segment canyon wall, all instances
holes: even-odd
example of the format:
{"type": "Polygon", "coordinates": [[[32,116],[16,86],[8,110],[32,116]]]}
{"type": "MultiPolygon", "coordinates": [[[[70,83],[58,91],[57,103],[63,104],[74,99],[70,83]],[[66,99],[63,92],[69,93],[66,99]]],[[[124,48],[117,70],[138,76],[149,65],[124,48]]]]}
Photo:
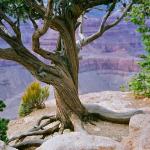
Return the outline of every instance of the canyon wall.
{"type": "MultiPolygon", "coordinates": [[[[80,93],[86,93],[94,91],[111,90],[118,90],[120,86],[126,82],[130,76],[139,71],[139,69],[136,63],[139,54],[143,53],[143,49],[142,45],[140,41],[140,35],[135,31],[136,27],[133,24],[122,21],[119,25],[107,32],[101,37],[82,49],[80,55],[81,59],[80,60],[80,64],[79,85],[80,93]]],[[[13,62],[4,60],[0,60],[0,98],[5,99],[11,98],[16,95],[22,92],[25,88],[31,81],[35,80],[28,71],[27,71],[21,66],[13,62]]],[[[49,29],[49,32],[41,38],[41,46],[49,50],[54,50],[56,42],[57,37],[57,33],[49,29]]],[[[23,39],[26,46],[31,50],[31,33],[33,32],[33,28],[30,22],[28,22],[21,25],[23,35],[23,39]]],[[[95,18],[90,18],[85,21],[85,35],[89,35],[97,31],[99,23],[100,23],[99,19],[95,18]]],[[[1,47],[7,47],[6,43],[0,39],[0,43],[1,47]]],[[[43,24],[40,21],[39,24],[43,24]]]]}

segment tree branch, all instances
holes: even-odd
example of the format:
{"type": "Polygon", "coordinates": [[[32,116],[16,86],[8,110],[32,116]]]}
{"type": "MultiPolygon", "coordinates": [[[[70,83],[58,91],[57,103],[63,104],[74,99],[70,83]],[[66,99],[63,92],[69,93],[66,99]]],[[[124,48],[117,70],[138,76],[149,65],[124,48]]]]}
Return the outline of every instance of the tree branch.
{"type": "Polygon", "coordinates": [[[0,58],[2,59],[13,60],[17,60],[17,57],[15,56],[17,56],[15,52],[12,48],[8,48],[4,49],[0,48],[0,58]]]}
{"type": "Polygon", "coordinates": [[[81,40],[83,40],[85,37],[83,33],[83,24],[84,18],[84,14],[82,14],[80,18],[79,22],[81,22],[79,27],[79,31],[78,32],[80,33],[78,33],[81,40]]]}
{"type": "Polygon", "coordinates": [[[48,3],[47,8],[45,13],[45,17],[43,27],[41,29],[37,28],[33,34],[32,39],[32,47],[33,51],[42,56],[43,58],[51,60],[55,62],[59,62],[60,59],[59,59],[57,55],[51,52],[45,50],[40,47],[40,37],[42,36],[48,31],[49,27],[49,20],[46,19],[50,16],[51,12],[51,0],[49,0],[48,3]]]}
{"type": "Polygon", "coordinates": [[[32,23],[33,26],[36,31],[38,28],[38,26],[36,22],[29,13],[29,18],[32,23]]]}
{"type": "Polygon", "coordinates": [[[53,84],[54,80],[56,80],[59,76],[60,78],[60,74],[57,69],[57,68],[45,64],[41,61],[35,56],[31,53],[24,47],[20,46],[19,48],[19,46],[15,49],[11,48],[7,48],[7,49],[0,48],[0,59],[12,60],[13,61],[17,62],[25,67],[30,73],[41,81],[45,82],[46,83],[54,85],[53,84]]]}
{"type": "Polygon", "coordinates": [[[82,1],[78,1],[77,4],[76,3],[78,9],[75,11],[75,13],[78,17],[84,12],[88,9],[94,7],[94,6],[103,5],[104,3],[104,5],[113,3],[115,1],[113,0],[80,0],[82,1]]]}
{"type": "Polygon", "coordinates": [[[15,23],[8,17],[6,16],[4,12],[0,9],[0,14],[2,18],[3,19],[9,24],[16,35],[17,40],[21,42],[21,33],[18,25],[18,28],[15,23]]]}
{"type": "Polygon", "coordinates": [[[115,7],[116,3],[116,0],[111,6],[109,10],[103,18],[100,26],[98,31],[92,35],[88,37],[81,40],[78,44],[80,47],[80,48],[92,42],[96,39],[102,36],[103,34],[104,33],[109,29],[113,27],[119,23],[123,18],[124,17],[131,7],[133,3],[131,2],[124,10],[121,16],[112,23],[108,25],[106,25],[106,23],[111,14],[115,7]]]}
{"type": "Polygon", "coordinates": [[[17,40],[13,35],[12,38],[8,30],[2,25],[0,25],[0,37],[4,40],[13,48],[17,46],[18,44],[17,40]]]}
{"type": "Polygon", "coordinates": [[[105,31],[115,26],[124,18],[126,14],[131,8],[133,4],[132,1],[124,10],[121,16],[115,21],[111,24],[106,26],[105,29],[105,31]]]}
{"type": "Polygon", "coordinates": [[[42,5],[38,5],[38,4],[35,0],[34,2],[30,0],[24,0],[27,5],[34,9],[38,12],[39,12],[43,17],[46,11],[46,8],[42,5]]]}

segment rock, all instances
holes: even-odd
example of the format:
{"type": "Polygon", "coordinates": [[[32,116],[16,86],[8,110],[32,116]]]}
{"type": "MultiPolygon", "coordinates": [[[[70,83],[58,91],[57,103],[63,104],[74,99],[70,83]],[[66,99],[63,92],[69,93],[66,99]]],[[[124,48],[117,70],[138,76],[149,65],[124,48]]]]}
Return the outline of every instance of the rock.
{"type": "Polygon", "coordinates": [[[123,148],[120,143],[109,138],[100,136],[90,135],[79,132],[74,132],[66,134],[56,136],[48,140],[44,143],[38,148],[35,150],[49,150],[50,147],[53,150],[122,150],[123,148]]]}
{"type": "MultiPolygon", "coordinates": [[[[139,144],[139,148],[140,146],[142,150],[150,150],[150,125],[144,129],[140,137],[139,144]]],[[[149,123],[150,123],[150,122],[149,121],[149,123]]]]}
{"type": "Polygon", "coordinates": [[[0,149],[4,149],[5,145],[6,144],[2,141],[0,141],[0,149]]]}
{"type": "MultiPolygon", "coordinates": [[[[140,109],[144,111],[144,113],[149,114],[150,114],[150,107],[144,107],[140,109]]],[[[148,101],[149,101],[149,100],[148,99],[148,101]]]]}
{"type": "Polygon", "coordinates": [[[18,149],[14,148],[8,146],[2,141],[0,141],[0,150],[16,150],[18,149]]]}
{"type": "Polygon", "coordinates": [[[65,129],[63,132],[63,134],[70,133],[72,131],[69,129],[65,129]]]}
{"type": "Polygon", "coordinates": [[[138,132],[142,130],[143,130],[143,128],[147,127],[145,126],[149,124],[148,123],[150,120],[150,115],[148,114],[139,114],[137,115],[136,115],[132,117],[131,117],[129,125],[129,132],[133,134],[134,133],[138,131],[138,132]]]}
{"type": "Polygon", "coordinates": [[[55,136],[61,135],[61,133],[57,132],[56,132],[52,135],[55,136]]]}
{"type": "Polygon", "coordinates": [[[150,131],[150,115],[148,114],[139,114],[134,116],[133,116],[130,121],[129,126],[129,136],[123,139],[122,143],[124,144],[125,150],[150,150],[150,133],[149,135],[150,131]]]}

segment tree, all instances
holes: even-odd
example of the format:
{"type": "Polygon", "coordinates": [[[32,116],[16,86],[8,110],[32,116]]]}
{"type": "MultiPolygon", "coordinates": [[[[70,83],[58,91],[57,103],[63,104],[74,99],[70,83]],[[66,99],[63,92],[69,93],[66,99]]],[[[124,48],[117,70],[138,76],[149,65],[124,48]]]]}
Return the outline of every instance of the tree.
{"type": "Polygon", "coordinates": [[[144,47],[146,51],[146,53],[147,54],[139,56],[143,59],[139,62],[139,64],[141,69],[139,73],[133,78],[129,84],[130,88],[135,94],[135,95],[139,96],[150,97],[150,21],[149,23],[150,17],[150,1],[148,0],[143,0],[141,4],[139,5],[135,5],[132,9],[132,10],[129,15],[131,21],[138,26],[138,30],[137,31],[141,34],[144,47]]]}
{"type": "MultiPolygon", "coordinates": [[[[108,30],[118,24],[123,18],[133,5],[134,1],[114,0],[50,0],[47,1],[47,7],[42,0],[14,0],[13,2],[10,0],[3,0],[0,3],[0,12],[1,16],[0,25],[0,37],[6,41],[11,46],[6,49],[0,48],[0,58],[15,61],[24,66],[34,77],[43,82],[52,85],[55,90],[55,95],[57,108],[57,112],[56,116],[45,116],[38,121],[38,126],[27,133],[13,138],[10,141],[18,139],[22,139],[27,136],[36,135],[46,135],[59,130],[62,132],[66,127],[72,130],[83,130],[82,123],[92,121],[95,117],[118,123],[128,123],[131,116],[137,112],[121,113],[120,114],[110,111],[109,111],[96,105],[86,105],[81,103],[78,94],[78,80],[79,60],[78,55],[82,47],[92,42],[104,34],[108,30]],[[89,37],[85,37],[83,31],[83,24],[84,14],[96,6],[100,7],[107,6],[105,14],[102,20],[98,31],[89,37]],[[32,36],[32,49],[34,54],[29,51],[22,42],[20,27],[20,21],[29,19],[33,24],[35,31],[32,36]],[[57,31],[59,35],[55,51],[52,52],[44,49],[40,46],[40,39],[50,28],[57,31]],[[39,130],[44,126],[58,119],[61,123],[58,124],[50,130],[39,130]],[[118,11],[120,7],[122,11],[119,17],[113,22],[109,23],[109,19],[112,15],[114,11],[118,11]],[[50,61],[50,66],[37,58],[36,54],[37,54],[50,61]],[[43,25],[40,29],[35,21],[42,18],[43,22],[43,25]],[[79,32],[80,40],[76,41],[75,33],[79,27],[79,32]],[[41,124],[42,120],[49,118],[49,121],[45,125],[41,124]],[[8,31],[5,24],[9,25],[13,31],[13,32],[8,31]]],[[[30,142],[25,145],[36,144],[42,143],[28,141],[30,142]]]]}

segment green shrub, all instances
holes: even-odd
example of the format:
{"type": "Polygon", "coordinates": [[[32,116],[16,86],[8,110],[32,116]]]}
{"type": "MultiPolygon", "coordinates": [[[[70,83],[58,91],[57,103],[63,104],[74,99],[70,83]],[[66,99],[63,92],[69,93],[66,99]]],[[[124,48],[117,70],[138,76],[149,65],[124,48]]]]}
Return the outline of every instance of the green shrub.
{"type": "Polygon", "coordinates": [[[49,90],[48,86],[42,88],[39,82],[35,82],[31,83],[24,93],[22,97],[21,103],[19,107],[19,116],[23,117],[29,114],[35,109],[40,109],[45,107],[45,106],[44,102],[48,99],[49,95],[49,90]]]}
{"type": "MultiPolygon", "coordinates": [[[[7,142],[8,138],[7,137],[7,132],[8,126],[7,128],[9,121],[9,120],[2,118],[0,118],[0,140],[5,141],[3,142],[7,142]]],[[[4,111],[3,110],[6,106],[3,101],[0,100],[0,111],[4,111]]]]}
{"type": "Polygon", "coordinates": [[[137,97],[142,97],[140,96],[145,97],[146,97],[150,98],[150,74],[145,74],[144,72],[140,72],[140,73],[133,77],[131,81],[129,82],[129,86],[130,90],[134,92],[134,95],[137,97]]]}
{"type": "Polygon", "coordinates": [[[132,8],[130,13],[129,14],[130,21],[134,23],[138,27],[137,30],[141,35],[141,37],[145,51],[145,55],[141,55],[140,57],[141,59],[139,63],[140,69],[140,73],[139,73],[135,76],[134,77],[129,84],[130,90],[134,92],[135,96],[149,97],[150,99],[150,27],[148,22],[150,19],[150,0],[141,0],[141,3],[138,5],[134,5],[132,8]]]}
{"type": "Polygon", "coordinates": [[[127,91],[126,90],[126,86],[125,85],[121,85],[120,87],[120,91],[123,92],[127,91]]]}

